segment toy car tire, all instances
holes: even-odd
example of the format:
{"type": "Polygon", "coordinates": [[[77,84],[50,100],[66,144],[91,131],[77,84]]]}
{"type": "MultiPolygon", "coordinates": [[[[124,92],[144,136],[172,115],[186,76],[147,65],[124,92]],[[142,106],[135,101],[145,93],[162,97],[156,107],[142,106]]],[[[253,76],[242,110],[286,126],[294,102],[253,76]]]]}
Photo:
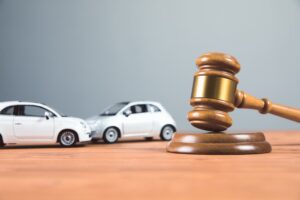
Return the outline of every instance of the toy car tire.
{"type": "Polygon", "coordinates": [[[105,143],[111,144],[117,142],[117,141],[119,137],[119,133],[117,129],[112,127],[107,129],[106,130],[103,135],[103,139],[105,143]]]}
{"type": "Polygon", "coordinates": [[[172,136],[174,132],[174,128],[172,126],[168,125],[167,125],[163,127],[161,131],[160,138],[165,141],[170,141],[172,138],[172,136]]]}
{"type": "Polygon", "coordinates": [[[61,146],[66,147],[70,147],[75,145],[77,141],[77,136],[75,132],[68,130],[67,131],[63,131],[59,136],[59,139],[58,139],[61,146]]]}

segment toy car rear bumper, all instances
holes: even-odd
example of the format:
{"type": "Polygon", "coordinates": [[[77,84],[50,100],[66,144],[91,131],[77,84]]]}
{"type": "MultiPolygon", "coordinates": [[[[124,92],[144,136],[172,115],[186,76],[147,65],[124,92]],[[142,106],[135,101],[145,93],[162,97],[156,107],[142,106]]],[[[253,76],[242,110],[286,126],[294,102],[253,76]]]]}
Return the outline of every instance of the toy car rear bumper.
{"type": "Polygon", "coordinates": [[[101,139],[103,134],[101,133],[103,132],[92,131],[91,134],[91,138],[94,139],[101,139]]]}

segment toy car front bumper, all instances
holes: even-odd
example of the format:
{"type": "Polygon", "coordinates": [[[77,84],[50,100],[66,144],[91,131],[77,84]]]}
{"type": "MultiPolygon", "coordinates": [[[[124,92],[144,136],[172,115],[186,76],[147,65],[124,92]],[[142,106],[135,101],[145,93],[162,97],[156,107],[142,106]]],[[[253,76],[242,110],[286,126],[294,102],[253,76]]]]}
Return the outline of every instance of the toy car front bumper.
{"type": "Polygon", "coordinates": [[[80,141],[79,140],[80,143],[87,142],[91,141],[92,137],[91,139],[91,132],[87,132],[83,134],[81,134],[79,139],[80,141]]]}

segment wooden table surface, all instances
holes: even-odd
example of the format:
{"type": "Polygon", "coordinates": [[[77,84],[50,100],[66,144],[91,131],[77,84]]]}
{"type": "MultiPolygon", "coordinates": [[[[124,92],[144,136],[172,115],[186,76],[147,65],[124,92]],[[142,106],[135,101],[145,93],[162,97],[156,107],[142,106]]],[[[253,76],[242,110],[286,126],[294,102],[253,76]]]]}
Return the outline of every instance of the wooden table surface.
{"type": "Polygon", "coordinates": [[[208,155],[193,155],[173,154],[165,152],[166,142],[158,141],[126,141],[111,145],[99,144],[92,144],[80,147],[70,148],[60,148],[55,146],[6,148],[0,149],[0,200],[9,199],[78,199],[82,200],[89,199],[139,199],[198,199],[261,199],[265,200],[270,199],[300,199],[300,132],[267,132],[266,137],[273,147],[273,152],[269,154],[228,156],[208,155]]]}

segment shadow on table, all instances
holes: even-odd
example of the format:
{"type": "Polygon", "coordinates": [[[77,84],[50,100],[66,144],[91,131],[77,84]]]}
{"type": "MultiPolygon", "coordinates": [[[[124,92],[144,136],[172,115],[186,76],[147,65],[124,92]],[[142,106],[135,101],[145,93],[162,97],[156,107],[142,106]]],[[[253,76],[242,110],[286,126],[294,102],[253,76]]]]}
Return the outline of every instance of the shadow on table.
{"type": "Polygon", "coordinates": [[[65,149],[70,148],[79,148],[85,146],[85,144],[79,144],[72,147],[63,147],[58,144],[53,144],[55,145],[24,145],[8,146],[0,147],[0,149],[39,149],[54,148],[54,149],[57,148],[65,149]]]}
{"type": "Polygon", "coordinates": [[[95,143],[93,142],[91,142],[91,145],[112,145],[116,144],[129,143],[147,143],[151,142],[149,143],[154,142],[166,142],[168,141],[164,141],[159,139],[148,140],[138,139],[125,139],[127,140],[122,140],[115,142],[117,143],[112,144],[108,144],[103,141],[104,140],[99,140],[99,141],[95,143]]]}
{"type": "Polygon", "coordinates": [[[140,143],[163,142],[167,142],[162,140],[156,139],[151,140],[135,139],[127,139],[125,140],[121,140],[113,144],[107,144],[102,140],[100,140],[96,143],[90,142],[82,144],[78,144],[72,147],[63,147],[58,144],[44,145],[24,145],[8,146],[0,147],[0,149],[39,149],[54,148],[52,149],[59,148],[64,149],[79,148],[87,146],[102,145],[111,145],[129,143],[140,143]]]}

